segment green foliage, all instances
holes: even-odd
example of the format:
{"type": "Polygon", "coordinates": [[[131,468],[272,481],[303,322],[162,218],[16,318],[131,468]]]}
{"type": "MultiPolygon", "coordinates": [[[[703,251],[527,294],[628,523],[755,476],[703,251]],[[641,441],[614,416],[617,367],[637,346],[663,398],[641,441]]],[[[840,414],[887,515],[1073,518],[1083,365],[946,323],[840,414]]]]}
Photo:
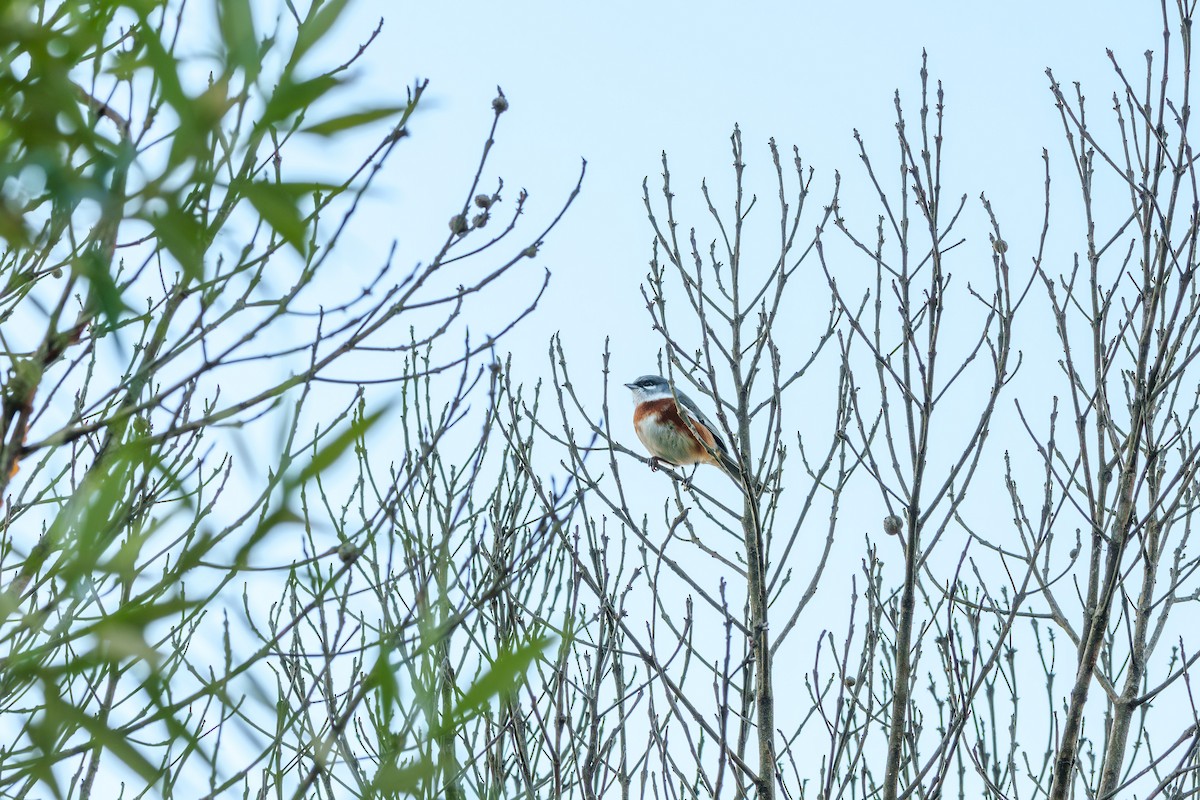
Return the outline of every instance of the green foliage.
{"type": "Polygon", "coordinates": [[[448,719],[441,721],[441,733],[451,733],[488,709],[494,701],[510,699],[523,682],[526,674],[535,661],[541,659],[554,643],[554,638],[542,635],[534,635],[512,648],[504,648],[494,657],[486,671],[461,694],[448,719]]]}
{"type": "MultiPolygon", "coordinates": [[[[534,634],[511,648],[502,648],[494,655],[488,668],[472,683],[463,690],[444,718],[429,719],[428,738],[435,741],[448,737],[450,741],[482,716],[492,716],[496,705],[511,698],[525,681],[532,663],[543,658],[555,641],[552,637],[534,634]]],[[[395,740],[402,746],[390,748],[371,781],[366,796],[375,797],[396,797],[436,795],[441,793],[435,782],[438,766],[433,757],[414,757],[403,748],[404,736],[395,740]]],[[[377,705],[388,732],[395,717],[396,706],[402,702],[395,666],[390,663],[390,650],[381,647],[380,654],[368,676],[365,687],[377,692],[377,705]]],[[[436,708],[431,702],[427,707],[436,708]]]]}
{"type": "MultiPolygon", "coordinates": [[[[94,245],[79,252],[78,272],[93,288],[94,309],[114,325],[122,312],[121,287],[112,273],[114,236],[120,220],[132,216],[145,221],[190,281],[203,282],[205,257],[216,232],[243,196],[282,240],[303,254],[313,216],[308,200],[314,185],[269,180],[259,151],[267,136],[286,138],[296,132],[325,137],[412,112],[415,103],[354,110],[304,128],[298,123],[315,103],[344,94],[350,83],[335,70],[312,75],[311,65],[301,68],[301,59],[342,14],[347,2],[315,2],[296,30],[290,51],[280,38],[259,38],[249,0],[222,0],[215,9],[222,48],[206,83],[196,86],[185,77],[187,66],[175,56],[167,25],[180,9],[163,0],[93,3],[71,0],[60,3],[11,3],[6,7],[0,31],[0,97],[8,98],[0,124],[0,181],[11,180],[25,187],[27,196],[5,194],[0,205],[0,235],[10,248],[10,258],[26,247],[40,254],[73,226],[72,214],[85,199],[97,202],[103,211],[102,223],[77,237],[94,245]],[[127,96],[140,98],[139,118],[125,119],[115,100],[127,96]],[[264,74],[261,66],[274,58],[284,65],[276,74],[264,74]],[[137,184],[127,187],[130,168],[136,162],[137,184]],[[162,135],[170,142],[164,159],[157,142],[162,135]],[[38,175],[44,187],[39,192],[29,183],[38,175]],[[233,177],[225,183],[217,180],[222,170],[233,177]],[[254,122],[243,129],[239,122],[248,115],[254,122]]],[[[334,195],[345,187],[321,186],[334,195]]]]}
{"type": "MultiPolygon", "coordinates": [[[[468,415],[468,395],[487,390],[495,336],[438,360],[437,340],[455,330],[465,306],[521,258],[486,263],[493,241],[459,256],[467,236],[453,236],[413,275],[384,272],[351,287],[336,246],[343,227],[321,229],[322,211],[350,219],[419,107],[424,84],[376,106],[357,102],[349,68],[362,52],[331,58],[320,43],[346,16],[347,0],[285,1],[273,16],[251,0],[222,0],[209,6],[164,0],[15,0],[0,7],[0,381],[0,796],[108,797],[115,782],[165,796],[199,779],[212,793],[343,797],[334,786],[355,785],[358,795],[430,795],[461,780],[459,747],[486,728],[550,644],[543,625],[483,638],[486,616],[547,528],[532,528],[525,545],[484,555],[477,493],[504,526],[536,507],[527,485],[487,456],[496,410],[485,402],[483,439],[463,444],[455,427],[468,415]],[[298,141],[340,142],[345,132],[375,129],[378,143],[326,181],[293,173],[285,154],[298,141]],[[401,409],[365,388],[379,382],[380,363],[404,389],[401,409]],[[455,291],[438,295],[436,272],[453,260],[455,291]],[[370,463],[370,442],[402,465],[370,463]],[[418,420],[408,402],[418,387],[425,404],[418,420]],[[441,667],[453,655],[462,669],[450,676],[441,667]],[[457,383],[430,377],[461,368],[457,383]],[[431,404],[440,392],[449,399],[441,414],[431,404]]],[[[480,191],[478,175],[464,190],[464,205],[480,191]]]]}

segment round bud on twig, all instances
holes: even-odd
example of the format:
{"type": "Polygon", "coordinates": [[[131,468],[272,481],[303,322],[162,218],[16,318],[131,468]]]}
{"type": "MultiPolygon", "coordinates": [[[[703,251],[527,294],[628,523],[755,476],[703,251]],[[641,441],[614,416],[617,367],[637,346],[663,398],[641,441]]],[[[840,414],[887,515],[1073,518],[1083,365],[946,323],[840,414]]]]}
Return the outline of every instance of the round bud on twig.
{"type": "Polygon", "coordinates": [[[489,217],[488,213],[485,211],[475,215],[472,220],[472,228],[481,228],[485,226],[488,221],[489,217]]]}
{"type": "Polygon", "coordinates": [[[450,220],[449,225],[451,232],[455,234],[463,234],[467,229],[467,223],[466,216],[462,214],[458,214],[453,216],[450,220]]]}
{"type": "Polygon", "coordinates": [[[538,246],[536,243],[531,245],[522,251],[522,255],[528,258],[533,258],[537,255],[538,251],[538,246]]]}
{"type": "Polygon", "coordinates": [[[898,535],[902,529],[902,520],[897,514],[891,514],[884,518],[883,527],[885,532],[889,535],[898,535]]]}
{"type": "Polygon", "coordinates": [[[509,103],[504,95],[502,91],[500,91],[497,97],[492,102],[492,108],[497,114],[501,114],[509,108],[509,103]]]}
{"type": "Polygon", "coordinates": [[[489,195],[483,194],[477,194],[474,199],[474,203],[479,207],[483,209],[488,209],[493,204],[493,200],[489,195]]]}
{"type": "Polygon", "coordinates": [[[1008,247],[1007,243],[1002,239],[996,239],[993,243],[994,251],[999,254],[1003,254],[1007,251],[1008,247]]]}

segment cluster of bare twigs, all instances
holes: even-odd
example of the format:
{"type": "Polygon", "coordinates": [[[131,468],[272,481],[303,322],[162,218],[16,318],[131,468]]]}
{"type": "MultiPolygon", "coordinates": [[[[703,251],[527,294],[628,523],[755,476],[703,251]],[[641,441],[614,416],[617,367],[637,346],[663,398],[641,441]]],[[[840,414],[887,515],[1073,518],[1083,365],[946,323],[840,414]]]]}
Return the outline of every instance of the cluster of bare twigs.
{"type": "Polygon", "coordinates": [[[580,189],[532,236],[519,223],[528,203],[487,188],[488,158],[509,99],[499,92],[477,167],[435,252],[400,275],[396,248],[373,274],[348,282],[342,247],[375,179],[408,134],[426,86],[419,82],[400,103],[313,122],[312,103],[340,85],[356,56],[313,77],[298,65],[341,13],[342,3],[286,4],[292,40],[255,38],[248,2],[221,4],[221,55],[208,86],[188,87],[176,48],[185,25],[183,5],[117,4],[126,28],[63,4],[0,36],[0,46],[29,50],[32,79],[0,60],[0,102],[15,134],[0,143],[11,180],[0,198],[0,347],[8,363],[0,396],[0,794],[105,797],[112,780],[137,774],[148,791],[334,797],[938,797],[1187,797],[1200,793],[1200,719],[1191,694],[1199,565],[1189,534],[1197,496],[1200,320],[1196,275],[1200,197],[1189,136],[1192,9],[1163,10],[1165,46],[1138,87],[1116,60],[1115,135],[1087,118],[1084,97],[1050,78],[1079,192],[1082,238],[1059,222],[1048,153],[1041,236],[1010,243],[986,196],[949,195],[943,90],[922,65],[916,110],[897,93],[895,164],[857,135],[864,186],[878,209],[864,227],[838,174],[828,203],[813,211],[815,171],[770,142],[779,227],[764,237],[740,130],[733,132],[730,198],[701,183],[703,223],[689,226],[664,153],[660,196],[643,184],[653,255],[641,294],[669,382],[703,399],[743,478],[713,483],[664,469],[668,499],[648,506],[639,483],[647,458],[623,439],[607,379],[599,403],[577,389],[562,341],[552,341],[547,385],[519,386],[495,345],[537,307],[549,275],[534,275],[515,311],[482,337],[467,325],[484,299],[521,274],[580,189]],[[388,118],[392,125],[350,171],[327,184],[292,179],[288,158],[303,141],[388,118]],[[63,53],[95,60],[87,80],[63,53]]]}
{"type": "Polygon", "coordinates": [[[552,640],[545,626],[527,624],[517,598],[547,619],[556,596],[531,582],[553,530],[571,516],[562,492],[534,496],[530,479],[496,442],[503,372],[494,345],[537,306],[548,276],[535,275],[526,302],[485,336],[470,337],[465,321],[497,283],[533,258],[580,188],[540,231],[525,233],[526,195],[507,205],[501,188],[483,189],[490,150],[508,100],[499,92],[476,171],[438,249],[404,273],[396,250],[370,275],[350,268],[343,245],[374,182],[407,134],[427,85],[418,82],[400,103],[316,122],[307,115],[380,32],[376,29],[352,59],[310,78],[304,54],[337,19],[345,4],[310,4],[269,40],[256,40],[248,4],[222,4],[223,59],[206,89],[192,95],[177,48],[187,25],[185,5],[113,6],[125,28],[83,6],[42,7],[3,41],[34,53],[28,75],[4,72],[6,117],[20,135],[5,142],[24,192],[4,197],[6,247],[0,259],[0,348],[6,361],[0,451],[4,517],[0,532],[0,792],[5,796],[114,796],[115,786],[136,774],[148,791],[214,796],[255,792],[299,796],[395,795],[464,783],[460,737],[486,737],[488,704],[511,689],[552,640]],[[329,183],[296,182],[285,164],[298,143],[385,119],[392,124],[348,172],[329,183]],[[36,105],[56,102],[73,128],[49,143],[36,105]],[[63,56],[96,62],[88,83],[63,56]],[[83,213],[80,196],[97,196],[98,219],[83,213]],[[281,74],[263,75],[261,63],[283,63],[281,74]]]}
{"type": "MultiPolygon", "coordinates": [[[[579,526],[558,536],[573,569],[565,599],[574,605],[582,655],[525,714],[542,720],[553,712],[573,737],[534,739],[557,754],[555,788],[562,791],[561,764],[573,765],[582,796],[767,797],[1051,796],[1188,797],[1200,788],[1197,721],[1189,677],[1197,648],[1185,606],[1196,601],[1197,561],[1189,542],[1197,487],[1197,341],[1196,238],[1200,204],[1189,137],[1191,9],[1172,17],[1163,5],[1165,52],[1148,60],[1145,86],[1138,90],[1117,63],[1115,145],[1086,117],[1082,92],[1071,99],[1050,79],[1081,193],[1085,233],[1072,269],[1057,273],[1067,226],[1056,227],[1047,155],[1043,232],[1032,244],[1010,244],[986,196],[948,198],[943,188],[943,91],[921,66],[921,98],[914,119],[896,95],[899,181],[858,138],[867,183],[878,200],[878,223],[866,237],[843,210],[841,176],[810,240],[798,233],[814,175],[794,159],[799,188],[790,191],[773,141],[781,223],[774,256],[750,259],[745,245],[751,216],[740,131],[733,134],[734,189],[728,216],[702,183],[712,236],[682,235],[665,155],[661,202],[646,197],[655,253],[642,295],[662,346],[661,372],[677,387],[710,398],[718,428],[744,471],[769,489],[730,494],[675,473],[674,495],[650,516],[627,486],[629,465],[646,459],[596,418],[617,420],[606,393],[598,410],[576,391],[561,344],[550,353],[562,426],[542,433],[557,442],[578,485],[579,526]],[[1049,424],[1029,415],[1042,398],[1022,394],[1015,376],[1048,367],[1018,350],[1023,337],[1047,338],[1038,321],[1042,299],[1061,348],[1049,424]],[[861,533],[837,525],[849,494],[878,509],[884,535],[868,533],[859,576],[834,574],[829,557],[861,533]],[[787,319],[795,285],[805,283],[807,316],[817,282],[828,287],[828,323],[800,350],[787,319]],[[812,607],[820,596],[849,606],[840,635],[812,607]],[[988,434],[1016,423],[1029,433],[1028,447],[1011,437],[998,447],[988,434]],[[802,392],[807,419],[788,417],[789,397],[802,392]],[[814,621],[825,630],[815,640],[794,635],[814,621]],[[1011,508],[1011,527],[996,512],[997,502],[1011,508]],[[1069,436],[1059,423],[1062,407],[1070,408],[1069,436]],[[795,664],[814,664],[801,686],[795,664]],[[1041,683],[1047,700],[1039,709],[1033,687],[1041,683]],[[980,252],[991,265],[980,282],[980,252]]],[[[1055,384],[1039,371],[1032,392],[1055,384]]],[[[530,413],[513,403],[513,419],[530,413]]]]}

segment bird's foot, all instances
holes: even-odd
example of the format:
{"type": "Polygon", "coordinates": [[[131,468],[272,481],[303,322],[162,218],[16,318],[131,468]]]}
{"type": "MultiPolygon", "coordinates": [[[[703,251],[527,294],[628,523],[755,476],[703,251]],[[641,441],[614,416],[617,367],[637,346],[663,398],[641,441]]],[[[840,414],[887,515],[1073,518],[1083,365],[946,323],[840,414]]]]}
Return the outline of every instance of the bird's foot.
{"type": "Polygon", "coordinates": [[[649,463],[651,470],[655,472],[659,470],[660,462],[659,458],[653,456],[649,459],[649,463]]]}

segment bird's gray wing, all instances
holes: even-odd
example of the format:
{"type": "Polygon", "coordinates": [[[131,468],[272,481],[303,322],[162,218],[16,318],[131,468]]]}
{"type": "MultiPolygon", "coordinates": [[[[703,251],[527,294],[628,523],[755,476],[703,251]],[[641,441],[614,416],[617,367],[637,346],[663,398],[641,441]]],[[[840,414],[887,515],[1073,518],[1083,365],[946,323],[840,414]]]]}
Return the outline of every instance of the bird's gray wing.
{"type": "Polygon", "coordinates": [[[728,452],[727,448],[722,439],[718,427],[711,422],[700,410],[694,401],[683,392],[676,390],[676,395],[681,406],[696,420],[705,426],[713,435],[715,444],[720,451],[724,453],[728,452]]]}

